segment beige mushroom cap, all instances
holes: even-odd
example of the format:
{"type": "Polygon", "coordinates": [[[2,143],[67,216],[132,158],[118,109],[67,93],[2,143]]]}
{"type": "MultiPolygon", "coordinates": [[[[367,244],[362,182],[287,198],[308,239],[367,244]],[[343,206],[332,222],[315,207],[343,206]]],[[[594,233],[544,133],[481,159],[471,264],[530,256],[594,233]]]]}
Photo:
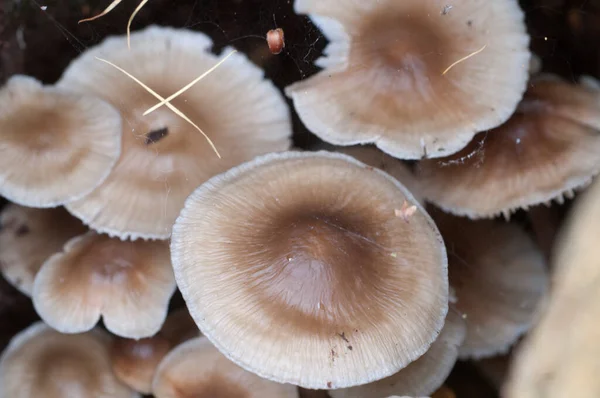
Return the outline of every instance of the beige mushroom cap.
{"type": "Polygon", "coordinates": [[[152,337],[137,340],[120,338],[114,340],[111,349],[111,357],[113,370],[118,379],[135,390],[148,395],[152,392],[152,381],[159,364],[172,348],[182,342],[200,335],[198,328],[186,309],[181,309],[168,316],[160,332],[152,337]]]}
{"type": "Polygon", "coordinates": [[[133,49],[128,50],[125,36],[113,37],[88,50],[75,60],[65,72],[58,85],[67,89],[95,93],[118,108],[123,118],[123,154],[107,181],[91,194],[66,208],[95,230],[123,238],[167,239],[170,235],[172,226],[187,197],[199,185],[211,177],[262,154],[289,149],[291,130],[289,110],[281,94],[271,82],[264,79],[264,72],[239,53],[233,54],[211,74],[171,102],[211,138],[223,158],[218,158],[200,132],[164,106],[145,116],[144,112],[159,101],[121,72],[95,58],[107,59],[127,71],[165,98],[173,94],[219,62],[225,55],[218,56],[209,52],[213,42],[204,34],[185,30],[153,26],[132,34],[133,49]]]}
{"type": "Polygon", "coordinates": [[[439,212],[431,212],[444,238],[448,249],[450,283],[455,288],[457,299],[455,306],[464,318],[467,326],[467,334],[459,353],[462,358],[480,358],[506,352],[519,337],[529,329],[537,313],[539,303],[547,291],[549,283],[544,256],[529,236],[516,225],[488,220],[476,221],[455,217],[439,212]]]}
{"type": "Polygon", "coordinates": [[[464,341],[466,332],[465,322],[457,312],[449,310],[444,327],[436,340],[425,354],[394,375],[374,382],[346,389],[332,390],[328,393],[334,398],[384,398],[392,394],[401,394],[413,396],[419,396],[431,394],[439,388],[449,375],[458,357],[459,348],[464,341]]]}
{"type": "Polygon", "coordinates": [[[55,254],[44,263],[35,278],[33,292],[33,304],[40,317],[52,327],[64,333],[78,333],[92,329],[102,317],[107,329],[118,336],[133,338],[141,338],[151,336],[157,333],[165,321],[169,301],[176,288],[167,242],[157,241],[123,241],[93,232],[71,239],[66,245],[63,252],[55,254]]]}
{"type": "Polygon", "coordinates": [[[156,398],[185,398],[189,397],[206,398],[298,398],[297,386],[276,383],[259,377],[239,367],[224,356],[205,337],[199,337],[188,341],[180,345],[168,354],[160,364],[153,382],[153,393],[156,398]]]}
{"type": "Polygon", "coordinates": [[[295,8],[298,13],[309,14],[330,41],[317,65],[326,68],[316,75],[289,86],[285,91],[293,100],[300,118],[309,129],[325,141],[338,145],[373,143],[390,155],[404,159],[447,156],[463,148],[477,132],[495,127],[506,121],[514,111],[526,87],[530,55],[523,14],[516,0],[456,0],[449,12],[443,12],[446,4],[438,0],[386,0],[382,1],[296,0],[295,8]],[[464,62],[455,63],[470,55],[464,62]]]}
{"type": "Polygon", "coordinates": [[[229,358],[241,366],[265,378],[315,389],[340,388],[366,383],[391,375],[423,354],[435,339],[443,325],[448,303],[446,253],[437,229],[423,208],[399,182],[385,173],[343,154],[323,152],[288,152],[263,156],[211,179],[191,195],[175,225],[171,245],[173,266],[178,284],[192,316],[204,334],[229,358]],[[415,206],[415,212],[408,221],[394,215],[395,210],[408,201],[415,206]]]}
{"type": "Polygon", "coordinates": [[[33,283],[35,276],[45,260],[55,253],[61,251],[65,243],[74,236],[84,233],[86,229],[80,221],[68,213],[64,208],[46,209],[29,208],[14,204],[7,204],[0,214],[0,271],[9,283],[26,295],[30,296],[33,288],[33,283]]]}
{"type": "Polygon", "coordinates": [[[51,86],[45,87],[35,79],[23,76],[13,76],[0,91],[0,188],[0,195],[16,203],[31,207],[55,207],[76,200],[89,193],[106,179],[118,159],[121,149],[121,117],[115,108],[98,98],[86,95],[71,94],[51,86]]]}
{"type": "Polygon", "coordinates": [[[0,398],[89,398],[132,398],[140,396],[120,383],[111,372],[108,350],[109,337],[100,330],[78,335],[64,335],[53,330],[39,321],[23,331],[12,339],[9,345],[0,358],[0,398]]]}
{"type": "Polygon", "coordinates": [[[449,212],[474,218],[491,217],[503,213],[507,216],[512,211],[555,199],[562,201],[563,195],[572,196],[573,190],[587,185],[600,169],[600,91],[580,85],[574,85],[554,77],[542,76],[533,82],[515,114],[507,123],[492,131],[480,134],[462,151],[447,158],[421,161],[417,171],[424,197],[449,212]]]}

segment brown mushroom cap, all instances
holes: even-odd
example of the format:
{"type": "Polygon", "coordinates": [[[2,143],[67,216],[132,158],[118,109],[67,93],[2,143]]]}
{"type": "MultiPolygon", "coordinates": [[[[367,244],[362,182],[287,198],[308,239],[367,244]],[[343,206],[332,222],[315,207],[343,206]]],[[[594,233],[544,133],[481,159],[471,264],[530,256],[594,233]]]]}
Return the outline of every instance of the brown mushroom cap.
{"type": "Polygon", "coordinates": [[[384,398],[392,394],[400,394],[414,396],[428,395],[436,391],[448,377],[458,357],[459,348],[465,339],[466,330],[464,321],[457,312],[450,310],[446,319],[444,327],[436,340],[425,354],[394,375],[374,382],[346,389],[332,390],[328,393],[334,398],[384,398]]]}
{"type": "Polygon", "coordinates": [[[63,252],[55,254],[44,263],[35,278],[33,292],[33,303],[37,312],[44,321],[54,328],[64,333],[78,333],[92,329],[102,317],[108,330],[119,336],[133,338],[140,338],[154,335],[159,331],[166,318],[169,301],[176,288],[167,243],[158,241],[123,241],[93,232],[71,239],[66,245],[63,252]]]}
{"type": "Polygon", "coordinates": [[[477,132],[498,126],[512,114],[526,87],[530,56],[523,14],[516,0],[498,0],[454,1],[454,7],[444,14],[444,2],[429,0],[392,0],[348,3],[337,0],[295,0],[295,10],[300,13],[309,14],[330,41],[324,56],[316,63],[326,69],[285,89],[305,125],[322,139],[337,145],[374,143],[383,151],[395,157],[406,159],[447,156],[463,148],[477,132]],[[469,59],[455,63],[471,54],[469,59]]]}
{"type": "Polygon", "coordinates": [[[467,326],[467,334],[459,353],[462,358],[480,358],[506,352],[515,341],[530,328],[538,309],[538,305],[548,288],[548,275],[543,254],[528,235],[516,225],[488,220],[474,221],[432,211],[431,213],[445,240],[448,250],[450,283],[455,288],[457,299],[455,306],[464,318],[467,326]]]}
{"type": "Polygon", "coordinates": [[[121,67],[164,97],[168,97],[218,63],[224,57],[211,54],[212,41],[204,34],[185,30],[154,26],[130,35],[135,45],[128,51],[125,36],[113,37],[88,50],[70,65],[57,85],[68,89],[94,93],[113,104],[121,112],[123,119],[123,154],[107,181],[91,194],[68,206],[68,210],[96,230],[123,238],[165,239],[170,236],[172,226],[188,195],[199,185],[211,177],[258,155],[289,149],[291,130],[288,108],[282,96],[272,83],[264,79],[264,72],[239,53],[233,54],[217,69],[197,84],[171,102],[211,138],[223,158],[218,158],[200,132],[164,106],[145,116],[144,112],[159,101],[124,74],[94,57],[104,58],[121,67]]]}
{"type": "Polygon", "coordinates": [[[158,365],[172,348],[186,340],[196,337],[200,334],[196,325],[186,309],[181,309],[168,316],[160,332],[154,336],[137,340],[121,338],[115,339],[112,344],[111,355],[113,371],[119,380],[141,393],[148,394],[152,393],[152,382],[158,365]]]}
{"type": "Polygon", "coordinates": [[[447,211],[472,218],[492,217],[501,213],[507,215],[512,211],[555,199],[562,200],[562,195],[572,196],[572,190],[587,185],[600,170],[600,104],[600,92],[580,85],[573,85],[554,77],[543,76],[534,81],[515,114],[507,123],[492,131],[480,134],[462,151],[447,158],[421,161],[417,171],[425,198],[447,211]]]}
{"type": "Polygon", "coordinates": [[[190,196],[174,228],[171,249],[176,279],[192,316],[204,334],[229,358],[241,366],[266,378],[314,389],[340,388],[370,382],[393,374],[424,353],[440,332],[447,310],[448,292],[445,250],[435,225],[420,205],[399,182],[385,173],[343,154],[323,152],[289,152],[263,156],[211,179],[190,196]],[[408,201],[417,210],[408,221],[395,216],[394,211],[408,201]]]}
{"type": "Polygon", "coordinates": [[[16,203],[32,207],[55,207],[80,198],[89,193],[106,179],[118,159],[121,149],[121,118],[117,110],[107,103],[96,97],[72,94],[55,87],[45,87],[35,79],[23,76],[13,76],[0,91],[0,183],[0,195],[16,203]]]}
{"type": "Polygon", "coordinates": [[[156,398],[185,398],[189,397],[206,398],[298,398],[297,388],[293,385],[276,383],[259,377],[239,367],[224,356],[205,337],[199,337],[188,341],[180,345],[168,354],[160,364],[153,382],[153,393],[156,398]]]}
{"type": "Polygon", "coordinates": [[[38,322],[16,335],[0,358],[0,398],[7,398],[89,398],[132,398],[140,396],[120,383],[111,372],[108,350],[109,337],[99,330],[77,335],[65,335],[51,329],[42,322],[38,322]]]}
{"type": "Polygon", "coordinates": [[[10,283],[26,295],[31,296],[35,276],[45,260],[53,254],[60,251],[66,242],[74,236],[84,233],[86,229],[80,221],[68,213],[64,208],[46,209],[39,209],[23,207],[15,204],[7,204],[0,214],[0,272],[10,283]]]}

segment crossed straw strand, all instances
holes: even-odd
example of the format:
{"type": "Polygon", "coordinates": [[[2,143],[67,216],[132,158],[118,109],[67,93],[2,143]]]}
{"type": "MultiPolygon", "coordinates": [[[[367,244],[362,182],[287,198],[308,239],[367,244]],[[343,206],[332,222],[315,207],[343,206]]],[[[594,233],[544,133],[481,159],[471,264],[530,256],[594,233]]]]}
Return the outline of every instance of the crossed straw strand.
{"type": "Polygon", "coordinates": [[[97,59],[113,67],[126,75],[137,83],[157,99],[163,102],[166,106],[183,119],[194,127],[203,135],[210,145],[213,150],[220,159],[221,157],[218,151],[214,144],[207,134],[203,132],[201,128],[194,123],[182,112],[161,96],[155,92],[138,79],[123,69],[107,60],[98,57],[94,57],[97,59]]]}

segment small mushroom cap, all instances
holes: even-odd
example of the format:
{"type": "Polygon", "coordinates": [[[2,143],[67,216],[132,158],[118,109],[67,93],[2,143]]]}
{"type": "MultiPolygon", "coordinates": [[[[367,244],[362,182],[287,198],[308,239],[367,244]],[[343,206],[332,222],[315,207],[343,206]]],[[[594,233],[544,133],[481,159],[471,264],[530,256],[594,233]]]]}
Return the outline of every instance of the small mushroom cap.
{"type": "Polygon", "coordinates": [[[69,214],[64,208],[46,209],[29,208],[14,204],[7,204],[0,214],[0,271],[5,278],[25,295],[31,296],[35,276],[45,260],[55,253],[61,251],[65,243],[70,239],[85,232],[86,228],[79,220],[69,214]]]}
{"type": "Polygon", "coordinates": [[[494,0],[454,1],[451,11],[444,13],[444,4],[438,0],[391,0],[366,2],[330,0],[295,0],[296,12],[309,14],[330,41],[324,56],[315,63],[325,69],[316,75],[289,86],[285,91],[293,100],[298,113],[307,128],[324,140],[337,145],[373,143],[390,155],[404,159],[447,156],[463,148],[477,132],[495,127],[506,121],[514,111],[526,87],[530,55],[523,14],[516,0],[494,0]]]}
{"type": "Polygon", "coordinates": [[[412,171],[407,164],[398,159],[392,157],[373,146],[354,146],[350,147],[345,147],[337,148],[338,152],[346,154],[353,157],[361,162],[384,171],[396,179],[411,192],[411,193],[423,206],[425,203],[419,189],[419,183],[412,171]]]}
{"type": "Polygon", "coordinates": [[[137,340],[120,338],[115,339],[112,344],[111,355],[113,371],[119,380],[141,393],[148,394],[152,393],[152,382],[158,365],[171,349],[182,342],[198,336],[200,333],[196,325],[186,309],[181,309],[168,316],[160,332],[154,336],[137,340]]]}
{"type": "Polygon", "coordinates": [[[178,346],[165,357],[158,369],[153,384],[153,393],[156,398],[185,398],[189,397],[208,398],[297,398],[298,394],[296,386],[276,383],[262,378],[239,367],[224,356],[205,337],[200,337],[188,341],[178,346]]]}
{"type": "Polygon", "coordinates": [[[450,284],[455,288],[457,299],[454,305],[462,315],[467,325],[467,334],[459,353],[461,358],[480,358],[506,352],[517,339],[529,329],[537,313],[538,305],[548,288],[548,275],[543,254],[528,235],[516,225],[488,220],[476,221],[455,217],[436,211],[430,211],[448,246],[450,284]]]}
{"type": "Polygon", "coordinates": [[[211,179],[191,195],[174,228],[171,248],[176,280],[192,316],[204,334],[229,358],[241,366],[265,378],[315,389],[341,388],[369,382],[391,375],[424,353],[441,330],[447,310],[448,292],[445,250],[435,225],[420,205],[399,182],[385,173],[343,154],[323,152],[289,152],[263,156],[211,179]],[[396,216],[393,211],[407,202],[416,207],[408,221],[396,216]]]}
{"type": "Polygon", "coordinates": [[[562,195],[572,196],[572,190],[587,185],[600,169],[600,92],[580,85],[574,85],[553,77],[544,76],[534,81],[515,114],[507,123],[492,131],[480,134],[462,151],[448,158],[422,161],[416,169],[425,198],[448,212],[473,218],[491,217],[503,213],[507,215],[514,210],[557,199],[562,202],[562,195]]]}
{"type": "Polygon", "coordinates": [[[67,89],[94,93],[116,106],[123,116],[123,154],[107,181],[91,194],[66,208],[95,230],[122,238],[167,239],[170,235],[172,226],[186,199],[196,187],[211,177],[258,155],[289,149],[291,132],[289,110],[282,95],[270,81],[265,80],[263,71],[239,53],[235,53],[209,75],[171,102],[210,137],[223,158],[218,158],[200,132],[164,105],[144,117],[144,112],[159,101],[121,72],[94,57],[107,59],[130,73],[163,97],[169,97],[219,62],[230,49],[218,56],[211,53],[212,41],[204,34],[180,29],[153,26],[131,35],[132,49],[128,50],[125,36],[113,37],[86,51],[68,67],[58,84],[67,89]]]}
{"type": "Polygon", "coordinates": [[[458,357],[458,351],[465,338],[466,331],[465,322],[456,311],[449,310],[444,327],[436,340],[425,354],[394,375],[374,382],[346,389],[332,390],[328,393],[334,398],[384,398],[392,394],[401,394],[413,396],[419,396],[431,394],[439,388],[449,375],[458,357]]]}
{"type": "Polygon", "coordinates": [[[33,292],[33,304],[40,317],[52,327],[64,333],[78,333],[92,329],[102,317],[108,330],[119,336],[133,338],[150,337],[159,331],[166,318],[169,301],[176,288],[167,243],[158,241],[123,241],[91,232],[68,241],[63,251],[52,256],[43,265],[35,278],[33,292]]]}
{"type": "Polygon", "coordinates": [[[55,87],[45,87],[35,79],[23,76],[13,76],[0,91],[0,195],[16,203],[31,207],[55,207],[80,198],[89,193],[106,179],[119,157],[121,149],[121,118],[117,110],[107,103],[96,97],[68,93],[55,87]]]}
{"type": "Polygon", "coordinates": [[[570,219],[557,246],[552,282],[552,292],[544,304],[544,310],[536,325],[519,346],[510,369],[503,396],[510,398],[561,398],[565,397],[592,398],[600,396],[600,365],[598,361],[600,357],[600,346],[598,342],[600,330],[600,258],[598,245],[600,210],[600,180],[596,180],[577,203],[571,214],[570,219]]]}
{"type": "Polygon", "coordinates": [[[132,398],[140,396],[120,383],[111,372],[108,349],[109,337],[100,330],[78,335],[65,335],[53,330],[43,323],[38,322],[16,335],[0,358],[0,398],[86,398],[90,397],[101,398],[132,398]]]}

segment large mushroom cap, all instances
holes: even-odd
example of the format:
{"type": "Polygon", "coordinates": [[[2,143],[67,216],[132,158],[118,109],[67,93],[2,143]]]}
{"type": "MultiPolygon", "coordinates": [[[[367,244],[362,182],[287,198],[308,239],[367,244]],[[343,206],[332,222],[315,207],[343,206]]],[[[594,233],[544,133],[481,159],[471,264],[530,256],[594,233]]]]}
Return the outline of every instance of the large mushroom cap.
{"type": "Polygon", "coordinates": [[[289,152],[264,156],[242,165],[208,181],[191,195],[174,228],[171,250],[176,279],[192,316],[202,331],[228,357],[243,367],[267,378],[315,389],[340,388],[365,383],[391,375],[424,353],[442,328],[447,308],[448,294],[446,253],[435,225],[413,196],[395,179],[346,155],[325,152],[311,153],[289,152]],[[394,214],[407,201],[415,206],[415,212],[407,221],[394,214]]]}
{"type": "Polygon", "coordinates": [[[70,239],[85,232],[85,227],[79,220],[69,214],[64,208],[46,209],[27,208],[14,204],[8,204],[0,214],[0,272],[9,282],[23,293],[30,296],[32,292],[34,279],[40,267],[51,255],[62,250],[65,243],[70,239]]]}
{"type": "Polygon", "coordinates": [[[111,370],[108,349],[109,337],[99,330],[79,335],[65,335],[52,330],[40,321],[14,337],[0,359],[0,398],[90,398],[134,398],[140,396],[116,380],[111,370]]]}
{"type": "Polygon", "coordinates": [[[480,358],[506,352],[517,339],[530,328],[536,314],[540,302],[548,288],[548,275],[543,254],[528,235],[516,225],[488,220],[473,221],[463,218],[459,218],[436,211],[431,213],[445,240],[448,250],[450,282],[456,293],[456,307],[465,319],[467,330],[466,337],[459,353],[462,358],[480,358]]]}
{"type": "Polygon", "coordinates": [[[518,110],[508,122],[494,130],[480,134],[462,151],[447,158],[422,161],[417,169],[423,196],[449,212],[474,218],[491,217],[501,213],[507,214],[511,211],[556,199],[562,200],[562,194],[571,195],[572,190],[586,185],[600,170],[600,92],[582,85],[574,85],[554,77],[550,78],[546,76],[535,80],[522,101],[518,110]]]}
{"type": "Polygon", "coordinates": [[[400,394],[414,396],[420,396],[433,393],[439,388],[449,375],[458,357],[459,348],[464,340],[466,332],[465,322],[456,311],[450,310],[446,319],[444,327],[436,340],[425,354],[394,375],[371,383],[346,389],[333,390],[328,393],[334,398],[385,398],[392,394],[400,394]]]}
{"type": "Polygon", "coordinates": [[[44,87],[35,79],[23,76],[13,76],[0,91],[0,177],[0,195],[18,204],[33,207],[54,207],[80,198],[90,192],[106,179],[121,153],[121,117],[115,108],[100,99],[92,96],[71,94],[54,87],[44,87]]]}
{"type": "Polygon", "coordinates": [[[34,281],[33,302],[37,312],[46,323],[64,333],[78,333],[92,329],[102,316],[108,330],[119,336],[133,338],[150,337],[159,331],[166,318],[169,301],[176,288],[174,277],[170,262],[168,245],[161,241],[123,241],[91,232],[68,241],[63,251],[52,256],[43,264],[34,281]]]}
{"type": "Polygon", "coordinates": [[[202,33],[161,27],[151,27],[131,35],[134,46],[128,51],[125,36],[108,38],[101,44],[88,50],[70,65],[57,85],[68,89],[95,93],[118,108],[123,118],[123,154],[107,181],[85,198],[69,205],[68,210],[98,231],[125,238],[169,238],[173,224],[187,197],[197,186],[211,177],[258,155],[287,149],[290,145],[291,127],[287,105],[275,86],[264,79],[262,71],[239,53],[233,54],[217,69],[197,84],[171,102],[210,137],[223,158],[218,158],[200,132],[165,106],[143,117],[144,112],[159,101],[121,72],[95,58],[106,59],[124,69],[166,99],[224,58],[210,53],[211,40],[202,33]]]}
{"type": "Polygon", "coordinates": [[[207,398],[298,398],[297,387],[287,384],[281,384],[263,379],[239,367],[224,356],[205,337],[198,337],[180,345],[168,354],[160,364],[153,382],[153,393],[156,398],[184,398],[188,397],[207,398]]]}
{"type": "Polygon", "coordinates": [[[526,87],[530,56],[523,14],[516,0],[458,0],[447,3],[437,0],[386,0],[382,1],[296,0],[295,7],[298,12],[310,14],[330,41],[324,56],[316,63],[326,69],[315,76],[292,85],[286,90],[305,125],[322,139],[337,145],[372,143],[393,156],[408,159],[446,156],[463,148],[477,132],[496,127],[510,117],[526,87]]]}

